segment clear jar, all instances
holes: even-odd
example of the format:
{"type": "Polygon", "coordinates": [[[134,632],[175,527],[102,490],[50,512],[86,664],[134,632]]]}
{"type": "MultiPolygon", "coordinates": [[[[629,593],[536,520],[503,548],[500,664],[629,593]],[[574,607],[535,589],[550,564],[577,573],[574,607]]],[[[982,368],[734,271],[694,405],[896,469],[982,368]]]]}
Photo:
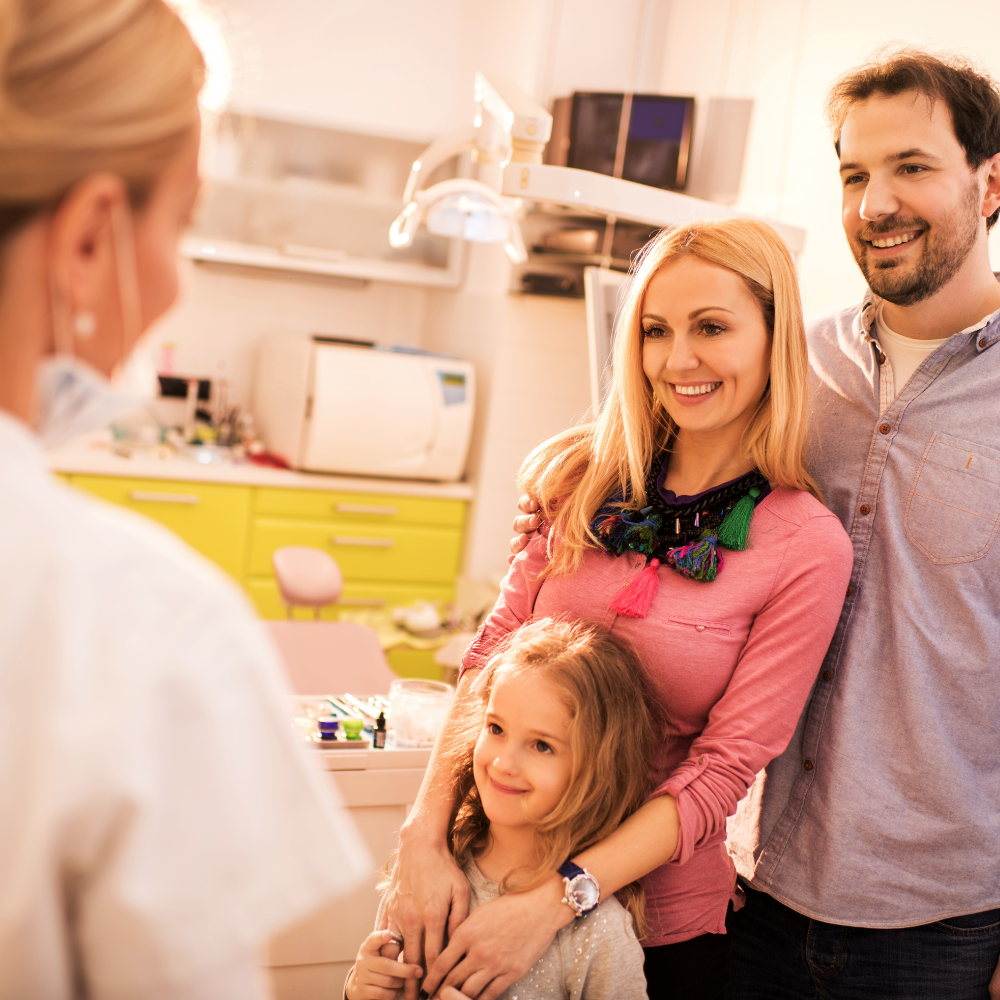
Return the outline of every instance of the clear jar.
{"type": "Polygon", "coordinates": [[[393,748],[415,748],[432,747],[444,723],[454,692],[450,685],[431,680],[415,679],[398,679],[390,683],[386,746],[393,748]]]}

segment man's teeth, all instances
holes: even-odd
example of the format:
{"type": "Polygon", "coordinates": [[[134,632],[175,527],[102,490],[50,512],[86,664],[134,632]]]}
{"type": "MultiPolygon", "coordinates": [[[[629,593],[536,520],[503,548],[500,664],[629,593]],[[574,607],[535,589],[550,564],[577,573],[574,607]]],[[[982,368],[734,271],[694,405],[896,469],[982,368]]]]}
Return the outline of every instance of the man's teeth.
{"type": "Polygon", "coordinates": [[[712,391],[721,385],[721,381],[699,385],[675,385],[674,388],[680,394],[690,396],[700,395],[712,391]]]}
{"type": "Polygon", "coordinates": [[[909,241],[916,237],[920,233],[911,233],[902,235],[883,238],[870,241],[873,246],[881,248],[889,247],[901,244],[909,241]]]}

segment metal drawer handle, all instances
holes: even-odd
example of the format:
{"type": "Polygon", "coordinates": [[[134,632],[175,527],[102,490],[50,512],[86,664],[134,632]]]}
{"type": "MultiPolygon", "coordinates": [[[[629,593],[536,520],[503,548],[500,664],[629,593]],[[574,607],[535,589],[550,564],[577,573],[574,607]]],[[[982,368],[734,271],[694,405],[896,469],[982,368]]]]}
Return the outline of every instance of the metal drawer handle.
{"type": "Polygon", "coordinates": [[[138,501],[156,502],[193,505],[199,503],[199,496],[194,494],[183,494],[147,491],[135,490],[129,494],[131,500],[138,501]]]}
{"type": "Polygon", "coordinates": [[[359,504],[347,503],[336,503],[335,510],[340,513],[363,514],[389,516],[393,516],[397,514],[397,508],[392,506],[383,506],[359,504]]]}
{"type": "Polygon", "coordinates": [[[369,538],[354,536],[342,536],[336,535],[331,537],[331,541],[333,545],[355,546],[378,547],[392,547],[394,544],[394,540],[390,538],[369,538]]]}
{"type": "Polygon", "coordinates": [[[337,603],[341,606],[364,607],[382,608],[386,606],[386,598],[345,597],[342,596],[337,603]]]}

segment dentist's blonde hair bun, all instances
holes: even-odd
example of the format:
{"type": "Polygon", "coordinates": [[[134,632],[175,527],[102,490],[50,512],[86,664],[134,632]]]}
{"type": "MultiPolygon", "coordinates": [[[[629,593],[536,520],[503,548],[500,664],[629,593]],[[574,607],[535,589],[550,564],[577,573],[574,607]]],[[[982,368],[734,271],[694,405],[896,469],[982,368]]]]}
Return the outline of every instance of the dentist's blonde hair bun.
{"type": "Polygon", "coordinates": [[[23,218],[59,199],[75,182],[91,173],[107,171],[123,177],[134,203],[141,204],[169,161],[177,154],[198,122],[197,98],[204,79],[204,60],[181,19],[163,0],[0,0],[0,238],[23,218]]]}

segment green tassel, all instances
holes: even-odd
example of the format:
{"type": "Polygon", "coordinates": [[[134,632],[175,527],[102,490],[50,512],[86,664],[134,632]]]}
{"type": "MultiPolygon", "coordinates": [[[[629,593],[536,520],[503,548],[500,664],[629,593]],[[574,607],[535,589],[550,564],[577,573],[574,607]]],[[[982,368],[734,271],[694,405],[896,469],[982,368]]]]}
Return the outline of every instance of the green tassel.
{"type": "Polygon", "coordinates": [[[753,486],[747,495],[742,498],[735,504],[718,529],[718,542],[722,547],[732,550],[744,550],[748,548],[749,542],[749,530],[755,507],[754,499],[760,495],[760,490],[753,486]]]}

